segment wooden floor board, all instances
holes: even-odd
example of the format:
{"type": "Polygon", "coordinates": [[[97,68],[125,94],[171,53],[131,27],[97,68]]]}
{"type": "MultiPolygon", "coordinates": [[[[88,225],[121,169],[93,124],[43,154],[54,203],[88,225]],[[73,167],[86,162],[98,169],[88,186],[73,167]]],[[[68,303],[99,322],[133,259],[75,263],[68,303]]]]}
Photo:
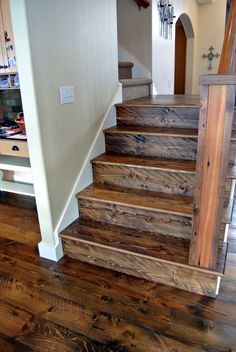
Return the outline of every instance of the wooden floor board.
{"type": "MultiPolygon", "coordinates": [[[[40,259],[36,245],[36,239],[40,240],[39,232],[36,231],[38,224],[33,202],[19,196],[10,197],[8,202],[5,194],[2,200],[0,196],[0,213],[9,207],[14,229],[10,235],[6,228],[0,232],[0,351],[11,352],[77,351],[116,352],[199,352],[232,351],[236,350],[236,255],[233,250],[236,238],[236,224],[231,226],[229,233],[229,240],[232,245],[226,264],[226,271],[217,300],[129,276],[70,259],[65,257],[58,263],[40,259]],[[24,231],[24,222],[21,229],[19,220],[20,208],[23,216],[31,217],[33,231],[24,231]]],[[[0,218],[0,227],[6,223],[7,216],[0,218]]]]}

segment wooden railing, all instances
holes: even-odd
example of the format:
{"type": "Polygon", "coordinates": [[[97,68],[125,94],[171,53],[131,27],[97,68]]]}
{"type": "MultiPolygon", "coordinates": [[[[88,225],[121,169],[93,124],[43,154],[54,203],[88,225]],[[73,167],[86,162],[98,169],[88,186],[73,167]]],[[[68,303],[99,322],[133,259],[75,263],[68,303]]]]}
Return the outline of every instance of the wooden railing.
{"type": "Polygon", "coordinates": [[[201,103],[199,124],[196,175],[195,205],[193,215],[193,219],[192,234],[190,246],[189,264],[192,265],[215,270],[218,250],[219,237],[223,211],[225,186],[228,169],[228,161],[230,148],[232,124],[234,109],[236,77],[231,74],[235,72],[234,70],[236,23],[236,0],[232,0],[231,4],[226,33],[219,67],[219,71],[217,75],[208,75],[200,77],[201,103]]]}

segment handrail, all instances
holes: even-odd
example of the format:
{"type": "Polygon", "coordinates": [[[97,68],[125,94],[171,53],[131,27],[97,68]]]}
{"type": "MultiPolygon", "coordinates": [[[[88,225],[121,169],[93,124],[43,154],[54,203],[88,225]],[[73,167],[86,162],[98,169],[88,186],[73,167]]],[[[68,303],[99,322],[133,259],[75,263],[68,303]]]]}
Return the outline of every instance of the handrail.
{"type": "Polygon", "coordinates": [[[224,40],[222,50],[218,71],[218,74],[235,74],[236,67],[235,66],[235,62],[236,32],[236,0],[232,0],[231,2],[230,9],[227,22],[226,31],[224,40]]]}
{"type": "Polygon", "coordinates": [[[209,269],[216,270],[216,266],[220,232],[223,212],[225,187],[228,168],[228,159],[230,150],[232,123],[234,112],[235,91],[236,83],[236,63],[235,59],[236,37],[236,0],[232,0],[229,14],[227,22],[227,27],[218,71],[218,75],[206,75],[200,77],[201,101],[198,135],[198,143],[196,169],[196,183],[194,199],[193,221],[189,255],[189,264],[195,266],[209,269]]]}

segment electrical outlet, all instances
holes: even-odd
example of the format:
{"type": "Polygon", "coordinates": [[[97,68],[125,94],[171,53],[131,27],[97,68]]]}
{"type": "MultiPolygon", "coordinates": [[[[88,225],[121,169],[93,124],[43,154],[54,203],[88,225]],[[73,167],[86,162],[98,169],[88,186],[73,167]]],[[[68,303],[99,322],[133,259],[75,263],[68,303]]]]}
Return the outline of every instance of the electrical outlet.
{"type": "Polygon", "coordinates": [[[61,104],[65,104],[74,103],[75,101],[75,91],[74,86],[61,86],[63,87],[59,87],[60,102],[61,104]]]}

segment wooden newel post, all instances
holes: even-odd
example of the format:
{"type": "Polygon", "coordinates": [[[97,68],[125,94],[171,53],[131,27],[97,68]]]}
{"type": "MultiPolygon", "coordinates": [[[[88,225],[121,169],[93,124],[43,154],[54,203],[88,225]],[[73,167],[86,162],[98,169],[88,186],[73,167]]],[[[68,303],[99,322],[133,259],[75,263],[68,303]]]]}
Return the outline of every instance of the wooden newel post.
{"type": "Polygon", "coordinates": [[[201,93],[201,103],[199,124],[197,157],[196,174],[195,207],[193,214],[192,236],[190,246],[189,264],[196,266],[215,270],[216,266],[218,247],[218,242],[223,211],[225,186],[228,169],[228,162],[230,147],[231,132],[234,108],[235,92],[236,76],[226,75],[206,75],[200,77],[201,93]]]}

